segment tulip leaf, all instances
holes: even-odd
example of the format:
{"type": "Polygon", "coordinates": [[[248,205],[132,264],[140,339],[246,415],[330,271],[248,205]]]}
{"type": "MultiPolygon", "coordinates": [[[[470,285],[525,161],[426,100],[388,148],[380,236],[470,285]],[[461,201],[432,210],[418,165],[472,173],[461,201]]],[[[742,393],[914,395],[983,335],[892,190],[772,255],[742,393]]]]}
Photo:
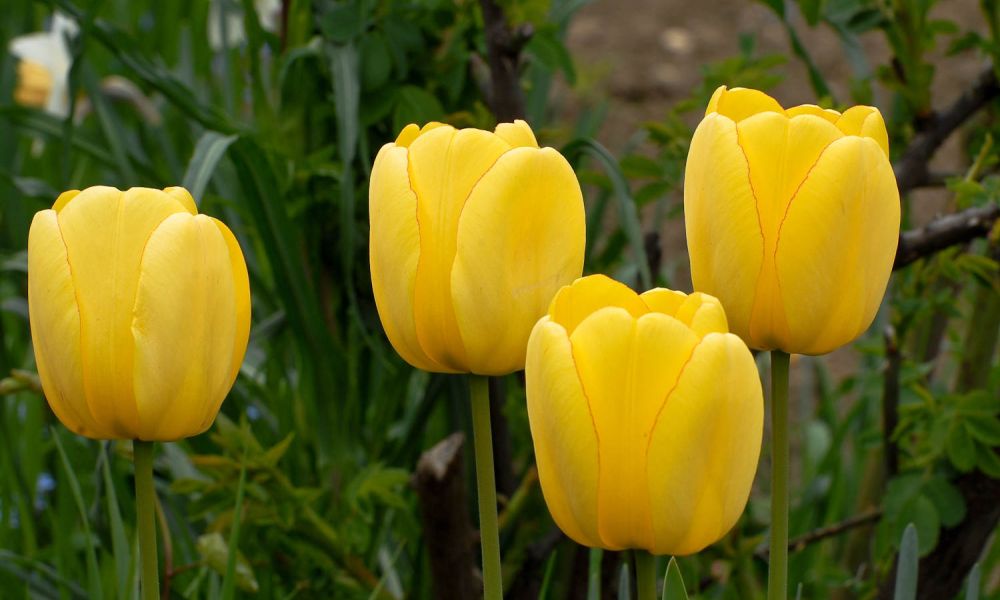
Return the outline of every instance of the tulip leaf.
{"type": "Polygon", "coordinates": [[[915,526],[911,522],[905,529],[903,534],[898,558],[896,579],[895,583],[894,600],[915,600],[916,596],[919,560],[918,555],[918,534],[915,526]]]}
{"type": "Polygon", "coordinates": [[[965,594],[965,600],[978,600],[980,591],[981,567],[977,561],[973,566],[968,576],[967,584],[965,594]]]}
{"type": "Polygon", "coordinates": [[[639,274],[639,284],[643,290],[652,288],[652,277],[645,247],[645,242],[635,202],[631,193],[629,183],[622,172],[618,162],[605,147],[595,140],[587,138],[573,140],[563,148],[562,152],[570,161],[579,154],[586,154],[598,161],[604,169],[610,179],[618,204],[620,221],[628,238],[636,268],[639,274]]]}
{"type": "Polygon", "coordinates": [[[541,585],[539,590],[538,597],[539,600],[543,600],[548,598],[557,557],[558,557],[558,551],[553,551],[547,560],[541,585]]]}
{"type": "Polygon", "coordinates": [[[106,442],[104,446],[104,450],[100,456],[102,474],[109,521],[111,531],[112,551],[114,558],[118,597],[123,598],[130,597],[128,586],[132,573],[131,551],[124,527],[117,499],[117,495],[112,477],[110,464],[112,459],[111,446],[112,442],[106,442]]]}
{"type": "Polygon", "coordinates": [[[204,195],[205,190],[219,162],[231,144],[238,139],[238,135],[224,135],[215,131],[206,131],[199,139],[182,181],[182,186],[188,190],[198,205],[204,195]]]}
{"type": "MultiPolygon", "coordinates": [[[[238,576],[242,582],[243,577],[237,574],[237,560],[239,553],[238,547],[240,528],[242,517],[244,496],[246,488],[246,458],[244,454],[237,488],[235,504],[228,547],[221,599],[226,600],[233,600],[238,576]]],[[[252,571],[250,577],[252,578],[252,571]]]]}
{"type": "Polygon", "coordinates": [[[51,436],[56,448],[62,465],[66,474],[74,502],[79,513],[86,543],[86,562],[87,568],[88,590],[91,598],[102,598],[103,594],[94,544],[95,539],[91,532],[87,509],[84,502],[79,482],[63,446],[58,432],[50,429],[51,436]]]}
{"type": "Polygon", "coordinates": [[[591,548],[589,552],[588,585],[587,600],[600,600],[601,596],[601,568],[603,556],[603,549],[597,548],[591,548]]]}
{"type": "Polygon", "coordinates": [[[681,572],[675,558],[671,557],[667,567],[664,582],[662,600],[688,600],[688,596],[681,572]]]}

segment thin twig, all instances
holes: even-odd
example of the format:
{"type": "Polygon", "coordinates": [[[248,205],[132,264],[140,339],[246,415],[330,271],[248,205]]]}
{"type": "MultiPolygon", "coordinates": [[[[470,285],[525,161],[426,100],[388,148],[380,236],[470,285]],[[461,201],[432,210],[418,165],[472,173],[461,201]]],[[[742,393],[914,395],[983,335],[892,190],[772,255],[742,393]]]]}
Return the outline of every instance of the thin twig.
{"type": "MultiPolygon", "coordinates": [[[[811,544],[840,534],[855,528],[879,521],[883,513],[880,508],[871,511],[854,516],[835,524],[819,528],[789,540],[788,545],[789,552],[800,552],[811,544]]],[[[759,558],[766,559],[769,553],[765,545],[755,553],[759,558]]]]}
{"type": "Polygon", "coordinates": [[[991,204],[983,206],[970,208],[960,212],[940,217],[921,228],[901,233],[893,270],[902,268],[921,258],[929,256],[950,246],[967,242],[990,232],[1000,215],[1000,205],[991,204]]]}
{"type": "Polygon", "coordinates": [[[533,33],[530,24],[525,24],[516,30],[512,30],[500,5],[494,0],[480,0],[483,18],[491,83],[489,98],[490,104],[495,116],[499,122],[510,122],[525,116],[525,108],[523,95],[520,85],[520,62],[521,50],[533,33]]]}
{"type": "Polygon", "coordinates": [[[897,445],[892,438],[898,423],[898,409],[900,394],[900,385],[901,355],[896,334],[895,328],[890,325],[884,330],[884,338],[886,350],[886,361],[882,402],[884,459],[887,479],[893,477],[898,471],[899,458],[897,445]]]}
{"type": "Polygon", "coordinates": [[[1000,94],[1000,88],[992,64],[977,77],[973,86],[952,103],[949,107],[929,118],[926,125],[912,140],[904,153],[895,164],[894,168],[901,195],[929,182],[931,174],[928,168],[928,163],[936,151],[953,132],[957,129],[970,117],[1000,94]]]}

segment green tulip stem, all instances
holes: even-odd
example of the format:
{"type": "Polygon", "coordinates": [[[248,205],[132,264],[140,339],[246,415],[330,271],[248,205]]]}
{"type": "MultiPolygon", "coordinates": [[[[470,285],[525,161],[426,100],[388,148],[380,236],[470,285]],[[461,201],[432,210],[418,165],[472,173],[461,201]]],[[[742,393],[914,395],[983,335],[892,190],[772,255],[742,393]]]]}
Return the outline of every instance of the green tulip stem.
{"type": "Polygon", "coordinates": [[[768,581],[768,600],[787,600],[788,520],[788,506],[789,500],[788,489],[789,465],[788,416],[789,354],[775,349],[771,353],[771,383],[772,387],[771,402],[772,467],[771,524],[768,581]]]}
{"type": "Polygon", "coordinates": [[[636,587],[638,600],[656,600],[656,585],[657,581],[656,564],[656,560],[655,556],[648,552],[643,550],[635,550],[634,555],[636,574],[636,587]]]}
{"type": "Polygon", "coordinates": [[[471,374],[469,378],[471,397],[480,525],[480,533],[482,553],[484,590],[484,600],[502,600],[501,566],[497,517],[497,509],[488,384],[488,377],[471,374]]]}
{"type": "Polygon", "coordinates": [[[153,458],[154,442],[135,440],[133,444],[138,528],[141,568],[141,600],[158,600],[160,596],[158,573],[157,546],[155,524],[155,491],[153,481],[153,458]]]}

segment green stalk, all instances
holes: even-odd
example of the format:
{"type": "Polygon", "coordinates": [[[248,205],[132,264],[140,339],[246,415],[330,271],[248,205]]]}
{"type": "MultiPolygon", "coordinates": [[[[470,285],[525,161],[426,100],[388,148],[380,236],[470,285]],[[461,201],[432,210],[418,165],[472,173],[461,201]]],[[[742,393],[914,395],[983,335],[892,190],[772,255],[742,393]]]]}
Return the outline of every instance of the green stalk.
{"type": "Polygon", "coordinates": [[[155,524],[155,491],[153,481],[153,442],[136,440],[133,442],[137,512],[141,568],[141,594],[143,600],[158,600],[160,596],[158,573],[157,546],[155,524]]]}
{"type": "Polygon", "coordinates": [[[788,415],[789,354],[775,349],[771,354],[771,380],[772,390],[771,399],[772,469],[771,524],[768,581],[768,600],[787,600],[788,492],[789,462],[788,415]]]}
{"type": "Polygon", "coordinates": [[[656,583],[657,579],[656,570],[656,561],[655,556],[646,551],[637,549],[633,552],[634,556],[636,572],[636,584],[638,600],[656,600],[656,583]]]}
{"type": "Polygon", "coordinates": [[[469,375],[471,397],[480,525],[480,531],[483,568],[484,600],[502,600],[502,586],[494,467],[490,418],[490,408],[487,376],[469,375]]]}

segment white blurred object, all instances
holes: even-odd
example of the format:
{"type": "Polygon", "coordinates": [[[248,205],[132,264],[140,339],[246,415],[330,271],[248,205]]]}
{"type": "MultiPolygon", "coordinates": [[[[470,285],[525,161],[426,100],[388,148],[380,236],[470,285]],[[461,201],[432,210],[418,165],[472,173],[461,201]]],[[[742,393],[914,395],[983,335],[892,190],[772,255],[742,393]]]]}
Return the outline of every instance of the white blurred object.
{"type": "Polygon", "coordinates": [[[22,104],[43,108],[47,112],[63,119],[69,114],[68,77],[71,65],[71,57],[68,39],[75,37],[79,29],[74,19],[55,11],[48,30],[19,36],[11,40],[9,47],[10,52],[22,62],[18,66],[18,82],[15,91],[15,99],[22,104]]]}
{"type": "MultiPolygon", "coordinates": [[[[240,45],[245,41],[246,35],[243,23],[244,19],[243,10],[238,0],[212,0],[209,9],[207,26],[210,46],[214,52],[240,45]]],[[[262,29],[272,33],[277,32],[280,24],[282,4],[281,0],[254,0],[254,6],[262,29]]]]}

